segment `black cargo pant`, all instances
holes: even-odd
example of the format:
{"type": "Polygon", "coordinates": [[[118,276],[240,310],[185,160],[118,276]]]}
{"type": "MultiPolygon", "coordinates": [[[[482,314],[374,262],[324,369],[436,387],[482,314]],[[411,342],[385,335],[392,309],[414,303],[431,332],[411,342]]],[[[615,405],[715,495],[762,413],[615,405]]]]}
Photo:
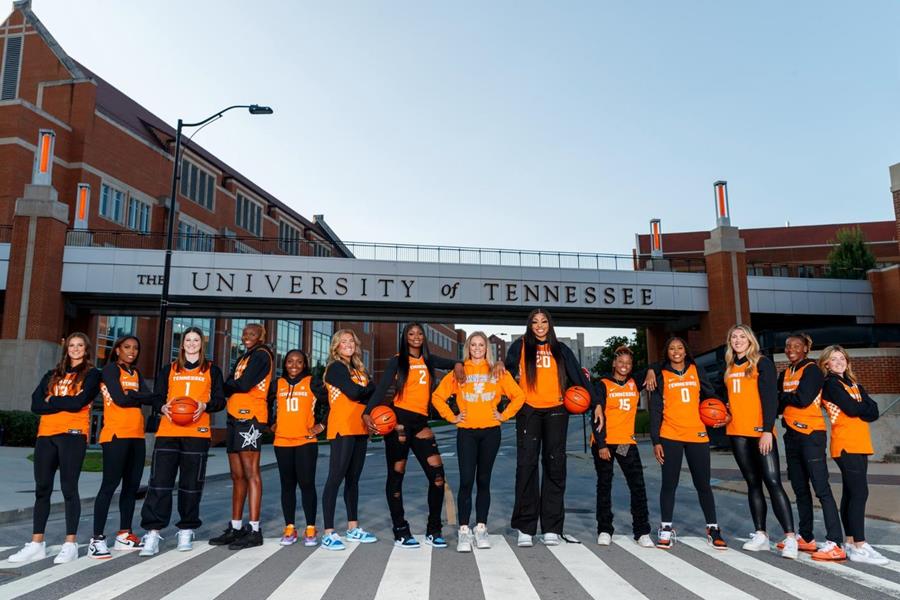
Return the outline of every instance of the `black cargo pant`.
{"type": "Polygon", "coordinates": [[[825,431],[815,431],[808,434],[804,434],[787,427],[784,435],[785,455],[789,480],[794,491],[799,523],[798,533],[806,541],[814,540],[813,523],[813,507],[810,483],[821,505],[826,528],[826,539],[840,545],[843,541],[843,537],[839,513],[831,490],[826,460],[826,447],[827,443],[825,431]]]}
{"type": "Polygon", "coordinates": [[[597,477],[597,511],[598,533],[614,534],[611,497],[614,461],[618,463],[626,480],[630,493],[630,502],[632,518],[632,531],[635,540],[650,532],[648,503],[641,459],[636,443],[627,445],[627,453],[621,454],[616,451],[622,447],[617,445],[607,445],[611,455],[611,460],[604,460],[599,457],[597,444],[592,444],[591,450],[597,477]]]}
{"type": "Polygon", "coordinates": [[[177,529],[196,529],[201,526],[200,511],[200,503],[204,484],[208,453],[210,442],[209,438],[189,437],[157,437],[152,456],[151,473],[147,492],[141,512],[141,525],[144,530],[160,530],[169,525],[172,509],[172,493],[175,486],[176,474],[178,479],[178,511],[180,519],[176,525],[177,529]]]}

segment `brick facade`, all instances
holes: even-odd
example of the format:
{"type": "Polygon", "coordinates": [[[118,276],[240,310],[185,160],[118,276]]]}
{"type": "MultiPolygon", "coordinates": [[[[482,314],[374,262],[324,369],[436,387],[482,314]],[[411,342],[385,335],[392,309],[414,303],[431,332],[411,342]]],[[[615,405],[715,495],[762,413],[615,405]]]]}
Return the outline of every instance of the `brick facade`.
{"type": "MultiPolygon", "coordinates": [[[[900,371],[900,348],[869,348],[855,349],[851,348],[846,350],[850,356],[850,364],[857,379],[869,394],[900,394],[900,380],[897,376],[900,371]]],[[[779,373],[790,365],[782,353],[774,357],[779,373]]],[[[820,351],[814,351],[810,353],[810,358],[817,360],[820,355],[820,351]]]]}

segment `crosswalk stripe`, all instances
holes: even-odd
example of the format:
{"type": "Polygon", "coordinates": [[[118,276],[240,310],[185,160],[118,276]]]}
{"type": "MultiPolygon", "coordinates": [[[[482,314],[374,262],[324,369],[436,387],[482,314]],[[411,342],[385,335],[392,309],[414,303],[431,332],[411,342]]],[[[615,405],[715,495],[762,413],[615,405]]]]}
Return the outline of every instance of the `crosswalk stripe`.
{"type": "Polygon", "coordinates": [[[900,597],[900,584],[878,577],[857,569],[838,563],[826,561],[814,561],[809,554],[801,552],[798,560],[817,569],[833,573],[842,578],[886,594],[890,596],[900,597]]]}
{"type": "Polygon", "coordinates": [[[424,544],[418,549],[394,547],[391,553],[375,596],[375,600],[386,600],[405,597],[426,599],[429,598],[432,550],[431,546],[424,544]]]}
{"type": "Polygon", "coordinates": [[[163,599],[170,600],[188,598],[195,600],[211,600],[219,595],[248,573],[256,568],[275,552],[282,548],[279,543],[280,538],[265,538],[263,545],[249,548],[235,552],[217,564],[178,588],[163,599]]]}
{"type": "Polygon", "coordinates": [[[775,586],[786,593],[801,599],[818,600],[825,598],[833,598],[837,600],[853,600],[853,599],[812,581],[796,575],[763,561],[758,560],[738,551],[720,551],[709,547],[705,539],[690,537],[679,538],[680,542],[748,575],[775,586]]]}
{"type": "Polygon", "coordinates": [[[900,554],[900,545],[889,545],[879,544],[877,545],[873,545],[877,548],[896,553],[900,554]]]}
{"type": "Polygon", "coordinates": [[[618,599],[645,599],[646,597],[620,576],[593,552],[581,544],[566,544],[547,547],[550,551],[592,598],[597,599],[612,597],[618,599]],[[585,573],[590,573],[592,577],[584,577],[585,573]]]}
{"type": "Polygon", "coordinates": [[[292,600],[301,596],[305,600],[319,600],[325,593],[349,557],[360,544],[348,544],[345,551],[333,551],[320,547],[316,550],[300,564],[266,600],[292,600]]]}
{"type": "MultiPolygon", "coordinates": [[[[618,546],[663,575],[702,598],[752,599],[754,597],[724,582],[666,551],[650,552],[646,549],[637,547],[631,539],[624,536],[616,535],[612,539],[618,546]]],[[[725,550],[720,552],[733,552],[725,550]]]]}
{"type": "Polygon", "coordinates": [[[492,600],[499,599],[532,600],[538,600],[539,597],[523,567],[502,535],[490,535],[491,549],[480,551],[476,549],[474,554],[479,572],[485,598],[492,600]]]}
{"type": "Polygon", "coordinates": [[[104,560],[92,559],[84,556],[74,561],[58,565],[51,565],[33,574],[0,586],[0,597],[10,600],[43,587],[90,568],[121,557],[123,553],[113,553],[112,558],[104,560]]]}
{"type": "Polygon", "coordinates": [[[195,545],[194,551],[182,552],[171,550],[151,558],[141,558],[141,562],[64,597],[59,600],[71,600],[82,599],[89,600],[99,598],[113,598],[135,588],[163,572],[210,550],[214,547],[204,543],[195,545]]]}

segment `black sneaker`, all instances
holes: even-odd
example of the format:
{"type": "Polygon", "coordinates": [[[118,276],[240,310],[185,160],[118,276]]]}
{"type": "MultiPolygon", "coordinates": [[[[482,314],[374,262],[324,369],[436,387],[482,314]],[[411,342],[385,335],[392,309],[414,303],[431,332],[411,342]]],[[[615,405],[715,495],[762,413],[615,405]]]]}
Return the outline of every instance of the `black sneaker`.
{"type": "Polygon", "coordinates": [[[210,539],[208,544],[217,546],[224,545],[230,545],[250,531],[251,529],[249,525],[245,525],[240,529],[234,529],[230,523],[222,535],[210,539]]]}
{"type": "Polygon", "coordinates": [[[252,547],[261,546],[263,543],[263,539],[261,531],[253,531],[251,530],[243,534],[227,547],[231,550],[238,550],[252,547]]]}
{"type": "Polygon", "coordinates": [[[707,527],[707,540],[709,545],[718,550],[727,550],[727,545],[725,541],[722,537],[721,532],[718,526],[711,527],[707,527]]]}

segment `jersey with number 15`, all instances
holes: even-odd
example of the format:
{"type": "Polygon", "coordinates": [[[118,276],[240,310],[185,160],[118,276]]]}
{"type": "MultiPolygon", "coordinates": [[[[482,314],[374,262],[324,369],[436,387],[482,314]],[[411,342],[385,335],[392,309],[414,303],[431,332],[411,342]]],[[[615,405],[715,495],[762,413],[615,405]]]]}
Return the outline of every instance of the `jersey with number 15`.
{"type": "Polygon", "coordinates": [[[633,378],[629,377],[626,381],[621,383],[610,377],[602,377],[599,383],[605,387],[606,408],[604,412],[606,420],[606,443],[610,445],[631,444],[636,444],[634,436],[635,422],[640,396],[640,390],[633,378]]]}

